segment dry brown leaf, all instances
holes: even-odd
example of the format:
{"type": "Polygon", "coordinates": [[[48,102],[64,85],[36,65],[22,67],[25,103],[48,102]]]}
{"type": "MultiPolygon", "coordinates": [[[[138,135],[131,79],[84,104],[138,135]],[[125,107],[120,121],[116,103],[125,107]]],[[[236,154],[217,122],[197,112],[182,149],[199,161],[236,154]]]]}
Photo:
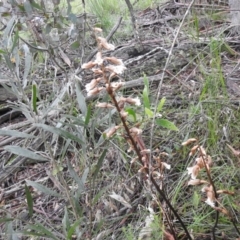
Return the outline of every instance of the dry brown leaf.
{"type": "Polygon", "coordinates": [[[227,145],[232,152],[234,156],[239,157],[240,155],[240,151],[239,150],[235,150],[231,145],[227,144],[227,145]]]}

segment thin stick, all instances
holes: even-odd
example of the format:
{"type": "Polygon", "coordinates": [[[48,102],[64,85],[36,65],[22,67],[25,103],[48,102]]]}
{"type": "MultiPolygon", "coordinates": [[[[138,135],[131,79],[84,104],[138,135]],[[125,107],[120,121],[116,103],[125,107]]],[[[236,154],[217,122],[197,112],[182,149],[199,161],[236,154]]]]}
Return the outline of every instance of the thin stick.
{"type": "Polygon", "coordinates": [[[133,8],[131,2],[129,0],[125,0],[127,6],[129,10],[131,17],[132,24],[134,32],[134,36],[136,41],[139,41],[139,35],[137,30],[136,21],[134,14],[133,8]]]}
{"type": "MultiPolygon", "coordinates": [[[[155,122],[157,110],[158,103],[160,96],[163,82],[167,68],[170,62],[172,56],[172,52],[174,47],[181,29],[186,18],[191,8],[195,1],[196,0],[192,0],[187,9],[182,20],[175,36],[171,46],[170,50],[168,54],[168,58],[167,59],[164,67],[162,77],[161,75],[161,80],[158,87],[157,91],[157,95],[155,104],[154,113],[151,126],[150,133],[150,144],[149,148],[152,149],[153,141],[153,130],[155,126],[155,122]]],[[[150,164],[149,169],[151,169],[152,162],[150,161],[150,164]]],[[[150,153],[150,158],[151,160],[151,151],[150,153]]]]}
{"type": "Polygon", "coordinates": [[[151,174],[150,178],[157,191],[166,203],[167,205],[173,213],[180,223],[185,232],[185,233],[187,237],[187,239],[192,240],[192,238],[186,227],[181,218],[168,199],[163,191],[164,190],[161,190],[155,180],[152,176],[151,174]]]}

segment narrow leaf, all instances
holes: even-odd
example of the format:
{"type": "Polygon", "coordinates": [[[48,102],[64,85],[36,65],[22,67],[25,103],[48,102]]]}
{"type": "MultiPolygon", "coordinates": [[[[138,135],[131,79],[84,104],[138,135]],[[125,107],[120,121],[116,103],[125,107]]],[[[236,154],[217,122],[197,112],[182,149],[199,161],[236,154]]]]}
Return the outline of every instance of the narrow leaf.
{"type": "Polygon", "coordinates": [[[148,116],[148,117],[152,118],[154,115],[154,114],[150,109],[145,107],[145,112],[148,116]]]}
{"type": "Polygon", "coordinates": [[[54,127],[43,124],[35,124],[36,127],[39,127],[44,129],[45,130],[53,133],[66,138],[66,139],[70,139],[77,142],[81,144],[85,144],[84,143],[81,139],[74,135],[66,131],[59,128],[54,127]]]}
{"type": "Polygon", "coordinates": [[[33,10],[32,9],[32,5],[31,7],[30,1],[24,1],[23,4],[25,10],[27,14],[27,15],[31,15],[33,10]]]}
{"type": "Polygon", "coordinates": [[[149,93],[149,82],[145,74],[144,76],[144,82],[143,97],[143,101],[144,107],[149,108],[150,110],[150,106],[149,93]]]}
{"type": "Polygon", "coordinates": [[[11,32],[13,27],[14,27],[15,22],[16,23],[17,16],[15,15],[7,22],[7,26],[4,31],[3,38],[2,36],[3,41],[4,42],[2,42],[5,48],[6,48],[10,47],[8,46],[9,42],[9,38],[10,32],[11,32]]]}
{"type": "Polygon", "coordinates": [[[81,90],[79,84],[76,84],[76,91],[78,104],[81,111],[84,116],[86,116],[87,112],[87,106],[86,104],[84,95],[83,95],[81,90]]]}
{"type": "Polygon", "coordinates": [[[74,170],[71,165],[69,161],[67,162],[68,166],[69,172],[72,178],[74,179],[78,186],[78,191],[79,197],[81,193],[85,191],[85,187],[81,179],[74,170]]]}
{"type": "Polygon", "coordinates": [[[94,197],[92,201],[92,205],[95,205],[106,191],[108,190],[108,187],[104,188],[102,188],[94,197]]]}
{"type": "Polygon", "coordinates": [[[70,224],[68,213],[67,208],[65,205],[64,212],[64,216],[62,221],[63,227],[65,231],[65,235],[69,230],[70,226],[70,224]]]}
{"type": "Polygon", "coordinates": [[[149,108],[150,108],[150,103],[147,91],[146,87],[144,87],[143,92],[143,101],[144,107],[149,108]]]}
{"type": "Polygon", "coordinates": [[[32,100],[33,110],[37,115],[37,88],[36,83],[33,83],[32,88],[32,100]]]}
{"type": "Polygon", "coordinates": [[[32,59],[32,55],[27,44],[23,44],[23,47],[25,55],[25,64],[23,78],[23,87],[25,88],[27,85],[27,78],[29,74],[31,67],[32,59]]]}
{"type": "Polygon", "coordinates": [[[6,130],[0,129],[0,135],[3,136],[11,136],[21,138],[36,138],[36,136],[21,132],[14,130],[6,130]]]}
{"type": "Polygon", "coordinates": [[[128,115],[132,117],[133,121],[136,122],[137,121],[136,118],[137,120],[136,115],[136,111],[135,113],[134,109],[130,108],[128,108],[124,110],[128,113],[128,115]]]}
{"type": "Polygon", "coordinates": [[[9,223],[8,221],[5,227],[5,232],[6,230],[5,235],[6,236],[13,236],[14,232],[13,227],[13,221],[9,221],[9,223]]]}
{"type": "Polygon", "coordinates": [[[12,53],[14,49],[17,45],[17,43],[19,39],[19,33],[17,30],[14,35],[13,41],[12,45],[11,52],[12,53]]]}
{"type": "Polygon", "coordinates": [[[70,46],[72,50],[80,49],[79,48],[80,44],[79,41],[74,41],[76,42],[73,42],[70,46]]]}
{"type": "Polygon", "coordinates": [[[7,218],[0,218],[0,223],[4,223],[9,222],[14,220],[14,218],[9,218],[5,217],[7,218]]]}
{"type": "Polygon", "coordinates": [[[166,128],[170,130],[177,131],[179,131],[179,129],[174,125],[175,124],[165,119],[156,119],[156,123],[160,126],[166,128]]]}
{"type": "MultiPolygon", "coordinates": [[[[19,232],[25,235],[26,236],[30,236],[41,237],[45,237],[47,236],[43,233],[35,232],[31,230],[26,230],[28,231],[24,230],[19,232]]],[[[37,239],[39,239],[38,237],[37,239]]]]}
{"type": "Polygon", "coordinates": [[[85,185],[87,177],[89,172],[89,168],[87,167],[84,171],[84,172],[81,179],[82,183],[85,185]]]}
{"type": "Polygon", "coordinates": [[[1,49],[0,50],[0,54],[6,54],[7,52],[1,49]]]}
{"type": "Polygon", "coordinates": [[[106,150],[105,148],[101,155],[98,161],[93,174],[93,179],[95,180],[98,173],[102,165],[104,159],[107,152],[107,148],[106,150]]]}
{"type": "Polygon", "coordinates": [[[27,202],[30,219],[32,217],[33,213],[33,199],[30,191],[27,185],[25,185],[25,190],[27,202]]]}
{"type": "Polygon", "coordinates": [[[149,95],[150,91],[149,90],[149,81],[146,75],[144,73],[143,81],[144,79],[144,85],[146,89],[147,94],[149,95]]]}
{"type": "Polygon", "coordinates": [[[48,159],[44,157],[37,154],[36,153],[24,148],[22,148],[18,146],[15,146],[9,145],[4,147],[5,150],[17,155],[32,159],[42,161],[48,161],[48,159]]]}
{"type": "Polygon", "coordinates": [[[87,107],[87,113],[85,117],[85,125],[86,127],[89,123],[91,116],[91,106],[90,103],[87,107]]]}
{"type": "MultiPolygon", "coordinates": [[[[38,236],[49,237],[53,239],[57,240],[59,239],[55,237],[55,234],[54,234],[50,231],[44,227],[44,226],[39,223],[38,223],[34,225],[31,224],[27,225],[25,229],[28,230],[32,230],[36,231],[37,234],[40,234],[36,236],[38,236]]],[[[26,235],[28,232],[29,231],[25,231],[26,235]]],[[[33,232],[29,232],[32,233],[33,235],[33,232]]]]}
{"type": "Polygon", "coordinates": [[[85,126],[85,124],[83,120],[78,117],[75,117],[71,115],[66,114],[62,114],[62,118],[63,117],[69,118],[72,122],[71,123],[75,125],[84,126],[85,126]]]}
{"type": "Polygon", "coordinates": [[[41,184],[28,180],[26,180],[27,185],[29,186],[29,185],[47,195],[58,197],[63,197],[62,195],[48,188],[41,184]]]}
{"type": "MultiPolygon", "coordinates": [[[[70,227],[68,232],[67,235],[67,240],[72,240],[73,239],[72,236],[76,230],[76,228],[78,228],[82,220],[82,218],[79,219],[70,227]]],[[[77,233],[79,234],[78,235],[80,234],[80,236],[77,237],[80,237],[81,237],[82,233],[77,233]]],[[[81,238],[77,238],[79,239],[81,238]]]]}
{"type": "Polygon", "coordinates": [[[157,109],[157,112],[160,112],[162,109],[165,103],[166,99],[164,96],[159,102],[157,109]]]}
{"type": "Polygon", "coordinates": [[[30,3],[32,7],[38,9],[39,10],[43,10],[43,8],[33,0],[31,0],[30,3]]]}

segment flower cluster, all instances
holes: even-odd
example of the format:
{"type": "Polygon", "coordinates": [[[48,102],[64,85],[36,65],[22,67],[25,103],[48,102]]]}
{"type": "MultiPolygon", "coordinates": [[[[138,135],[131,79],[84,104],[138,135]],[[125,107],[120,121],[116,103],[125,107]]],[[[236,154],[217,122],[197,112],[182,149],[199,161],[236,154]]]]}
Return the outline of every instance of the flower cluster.
{"type": "Polygon", "coordinates": [[[212,163],[212,159],[210,155],[207,155],[206,151],[203,147],[199,145],[197,139],[193,138],[191,138],[181,144],[185,146],[195,143],[195,144],[191,149],[189,155],[190,156],[194,156],[197,152],[197,158],[196,156],[195,162],[193,166],[187,168],[188,173],[191,177],[191,180],[188,181],[188,185],[200,185],[205,184],[203,188],[202,187],[202,192],[206,194],[207,198],[204,203],[206,203],[216,210],[228,216],[230,216],[229,212],[222,206],[221,205],[218,200],[218,194],[224,193],[226,194],[233,195],[234,193],[227,190],[216,190],[214,184],[212,180],[210,171],[211,169],[212,163]],[[207,173],[208,177],[208,181],[201,179],[198,178],[199,174],[202,169],[205,169],[207,173]]]}
{"type": "MultiPolygon", "coordinates": [[[[125,121],[128,114],[124,109],[126,104],[135,105],[139,106],[141,104],[139,98],[121,97],[117,97],[115,93],[123,86],[124,82],[112,82],[112,78],[116,78],[123,73],[126,68],[122,60],[112,56],[111,57],[103,56],[103,50],[113,50],[115,49],[114,45],[108,43],[106,39],[98,35],[103,31],[99,28],[94,28],[94,33],[97,41],[98,47],[98,52],[96,55],[95,60],[87,62],[82,65],[82,69],[88,69],[92,71],[95,77],[85,86],[87,92],[87,96],[91,96],[96,95],[100,92],[104,90],[108,93],[111,98],[111,103],[105,102],[98,102],[95,106],[99,108],[116,108],[121,118],[122,122],[125,121]]],[[[115,126],[105,131],[106,139],[111,137],[123,126],[115,126]]],[[[134,132],[134,129],[130,129],[130,131],[134,132]]]]}
{"type": "Polygon", "coordinates": [[[155,161],[155,163],[153,165],[153,170],[152,174],[158,178],[162,178],[164,169],[166,169],[170,170],[171,166],[172,165],[170,165],[162,160],[162,159],[164,156],[168,156],[168,154],[164,152],[162,152],[157,156],[153,156],[153,158],[155,161]],[[155,171],[158,170],[160,171],[155,171]]]}
{"type": "Polygon", "coordinates": [[[112,78],[118,75],[123,73],[126,68],[122,60],[115,57],[103,57],[103,51],[106,50],[113,50],[115,49],[114,45],[108,43],[106,39],[97,35],[102,30],[98,28],[94,28],[94,31],[95,35],[98,45],[98,50],[99,50],[94,61],[88,61],[90,62],[82,64],[82,69],[90,69],[94,74],[94,79],[89,83],[86,86],[87,95],[90,96],[98,94],[98,93],[104,89],[110,89],[115,91],[119,89],[122,85],[122,82],[112,83],[111,82],[112,78]],[[102,84],[106,86],[98,86],[102,84]]]}

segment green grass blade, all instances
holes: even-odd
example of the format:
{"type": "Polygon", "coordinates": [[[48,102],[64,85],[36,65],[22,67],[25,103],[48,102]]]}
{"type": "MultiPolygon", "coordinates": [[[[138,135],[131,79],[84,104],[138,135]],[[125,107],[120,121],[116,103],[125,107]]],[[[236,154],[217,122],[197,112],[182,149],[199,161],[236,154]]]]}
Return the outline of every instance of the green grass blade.
{"type": "Polygon", "coordinates": [[[101,155],[98,161],[93,174],[93,179],[95,180],[98,173],[102,165],[104,159],[107,152],[107,148],[106,150],[105,148],[101,155]]]}
{"type": "Polygon", "coordinates": [[[37,110],[37,87],[35,83],[32,85],[32,99],[33,111],[37,114],[38,113],[37,110]]]}
{"type": "Polygon", "coordinates": [[[27,230],[23,232],[28,235],[30,234],[31,235],[46,237],[48,237],[55,240],[58,240],[57,236],[56,238],[55,236],[52,232],[47,229],[42,225],[39,223],[38,223],[34,225],[31,224],[27,225],[25,229],[27,230]],[[34,230],[30,232],[28,230],[34,230]]]}
{"type": "Polygon", "coordinates": [[[56,197],[61,197],[61,198],[64,196],[48,188],[41,184],[28,180],[26,180],[27,185],[29,186],[29,185],[47,195],[53,196],[56,197]]]}
{"type": "Polygon", "coordinates": [[[27,185],[25,185],[25,190],[27,202],[30,219],[32,217],[33,213],[33,199],[30,191],[27,185]]]}
{"type": "Polygon", "coordinates": [[[7,218],[0,218],[0,223],[4,223],[9,222],[14,220],[14,218],[10,218],[6,217],[7,218]]]}
{"type": "MultiPolygon", "coordinates": [[[[74,233],[76,229],[80,224],[82,220],[83,219],[80,219],[76,221],[70,228],[67,234],[67,240],[72,240],[72,236],[74,233]]],[[[81,231],[79,234],[78,232],[78,235],[82,235],[81,231]]],[[[77,239],[80,239],[81,236],[77,236],[80,237],[77,239]]]]}
{"type": "Polygon", "coordinates": [[[27,158],[36,160],[41,161],[48,161],[48,159],[44,157],[39,155],[34,152],[24,148],[22,148],[18,146],[15,146],[9,145],[4,147],[5,150],[10,152],[19,156],[22,156],[27,158]]]}
{"type": "Polygon", "coordinates": [[[3,136],[11,136],[19,138],[36,138],[36,136],[21,132],[14,130],[6,130],[0,129],[0,135],[3,136]]]}
{"type": "Polygon", "coordinates": [[[72,167],[69,161],[67,162],[68,166],[69,172],[72,178],[74,179],[78,186],[78,195],[80,196],[81,193],[85,191],[85,188],[84,184],[85,184],[82,180],[77,174],[72,167]]]}
{"type": "Polygon", "coordinates": [[[64,210],[64,216],[62,221],[63,227],[65,231],[66,234],[69,230],[70,226],[70,222],[68,214],[67,207],[65,207],[64,210]]]}
{"type": "Polygon", "coordinates": [[[89,104],[87,107],[87,113],[85,117],[85,125],[86,127],[89,123],[91,116],[91,107],[89,104]]]}
{"type": "Polygon", "coordinates": [[[81,139],[74,135],[66,131],[59,128],[54,127],[43,124],[35,124],[36,127],[39,127],[44,129],[45,130],[53,133],[63,137],[67,139],[70,139],[81,144],[85,144],[84,143],[81,139]]]}

